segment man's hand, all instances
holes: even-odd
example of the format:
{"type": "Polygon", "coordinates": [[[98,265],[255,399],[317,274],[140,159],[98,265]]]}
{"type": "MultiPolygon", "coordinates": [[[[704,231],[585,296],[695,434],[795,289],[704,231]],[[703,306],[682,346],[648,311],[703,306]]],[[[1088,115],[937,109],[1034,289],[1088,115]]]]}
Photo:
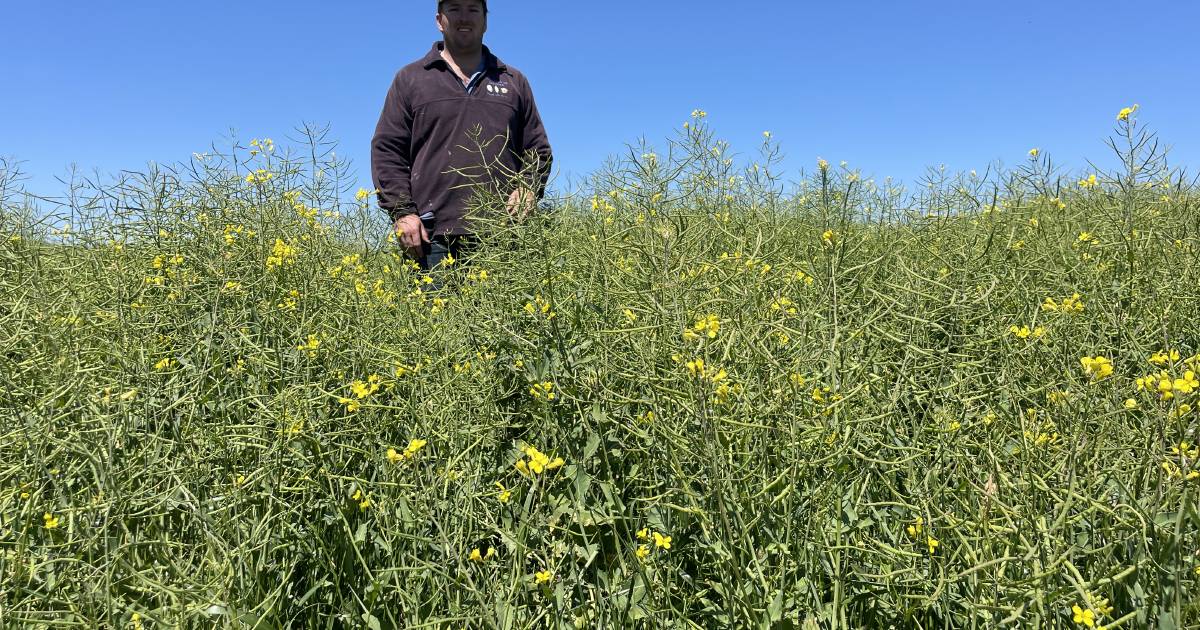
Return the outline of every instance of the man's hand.
{"type": "Polygon", "coordinates": [[[394,222],[393,229],[406,253],[410,258],[419,259],[423,251],[423,244],[431,241],[420,218],[414,214],[403,216],[394,222]]]}
{"type": "Polygon", "coordinates": [[[533,191],[526,187],[522,186],[514,190],[510,195],[506,204],[506,208],[510,216],[518,220],[524,219],[533,209],[536,202],[536,196],[533,191]]]}

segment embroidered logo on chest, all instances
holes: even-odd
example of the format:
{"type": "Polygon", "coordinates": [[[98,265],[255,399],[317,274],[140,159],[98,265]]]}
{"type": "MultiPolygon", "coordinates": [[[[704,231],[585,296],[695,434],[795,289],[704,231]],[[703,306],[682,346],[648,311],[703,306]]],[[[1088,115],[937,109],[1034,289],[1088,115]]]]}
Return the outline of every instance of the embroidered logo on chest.
{"type": "Polygon", "coordinates": [[[509,92],[509,88],[503,83],[499,83],[493,84],[489,83],[486,87],[488,93],[497,96],[506,96],[509,92]]]}

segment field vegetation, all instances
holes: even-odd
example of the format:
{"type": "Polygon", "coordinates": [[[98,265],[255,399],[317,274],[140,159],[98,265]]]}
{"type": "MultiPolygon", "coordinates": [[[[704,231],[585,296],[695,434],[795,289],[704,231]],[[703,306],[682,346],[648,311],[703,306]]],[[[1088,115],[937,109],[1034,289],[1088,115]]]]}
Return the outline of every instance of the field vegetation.
{"type": "Polygon", "coordinates": [[[699,111],[661,147],[637,146],[592,176],[585,191],[556,199],[519,224],[494,219],[496,200],[480,198],[481,250],[427,277],[399,254],[369,190],[352,197],[352,180],[318,131],[290,149],[265,139],[99,185],[82,183],[52,212],[22,192],[12,167],[0,176],[0,627],[799,628],[1196,627],[1200,622],[1199,407],[1200,215],[1195,184],[1171,165],[1131,108],[1120,113],[1110,142],[1118,167],[1066,171],[1036,148],[1016,168],[957,174],[934,170],[909,191],[825,160],[786,183],[769,133],[756,157],[741,158],[715,137],[699,111]]]}

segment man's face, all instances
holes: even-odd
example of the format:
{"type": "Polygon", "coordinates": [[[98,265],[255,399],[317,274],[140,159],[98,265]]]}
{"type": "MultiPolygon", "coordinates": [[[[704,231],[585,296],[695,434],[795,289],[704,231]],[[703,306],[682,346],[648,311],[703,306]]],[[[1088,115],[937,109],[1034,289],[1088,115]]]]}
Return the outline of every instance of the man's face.
{"type": "Polygon", "coordinates": [[[438,26],[445,39],[458,49],[473,49],[481,46],[483,37],[487,27],[487,19],[483,4],[480,0],[450,0],[443,2],[437,15],[438,26]]]}

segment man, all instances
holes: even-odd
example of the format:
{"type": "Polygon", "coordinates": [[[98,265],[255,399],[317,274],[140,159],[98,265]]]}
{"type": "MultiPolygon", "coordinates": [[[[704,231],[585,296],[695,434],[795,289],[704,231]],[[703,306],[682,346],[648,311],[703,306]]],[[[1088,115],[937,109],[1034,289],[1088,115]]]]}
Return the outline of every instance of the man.
{"type": "Polygon", "coordinates": [[[439,0],[436,19],[442,38],[425,57],[399,70],[390,88],[372,142],[372,171],[380,205],[389,213],[398,240],[409,256],[417,260],[423,269],[433,269],[448,255],[456,257],[468,247],[472,230],[465,214],[476,184],[507,199],[507,212],[519,219],[543,196],[553,156],[528,82],[522,73],[497,59],[482,42],[487,26],[487,0],[439,0]]]}

